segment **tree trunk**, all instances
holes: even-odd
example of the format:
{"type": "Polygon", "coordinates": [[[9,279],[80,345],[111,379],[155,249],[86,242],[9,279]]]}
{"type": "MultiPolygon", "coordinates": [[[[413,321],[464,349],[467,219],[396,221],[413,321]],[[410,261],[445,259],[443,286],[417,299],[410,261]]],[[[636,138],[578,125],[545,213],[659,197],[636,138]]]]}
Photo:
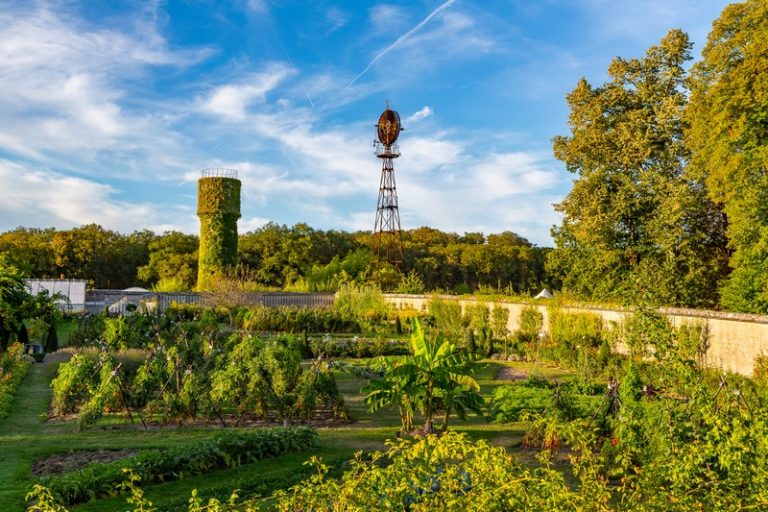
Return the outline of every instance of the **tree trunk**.
{"type": "Polygon", "coordinates": [[[441,427],[441,432],[446,432],[448,425],[450,413],[450,408],[446,407],[443,418],[443,421],[441,427]]]}
{"type": "Polygon", "coordinates": [[[430,381],[427,387],[427,405],[425,409],[425,419],[424,434],[430,434],[434,432],[433,417],[432,401],[433,389],[433,384],[430,379],[430,381]]]}

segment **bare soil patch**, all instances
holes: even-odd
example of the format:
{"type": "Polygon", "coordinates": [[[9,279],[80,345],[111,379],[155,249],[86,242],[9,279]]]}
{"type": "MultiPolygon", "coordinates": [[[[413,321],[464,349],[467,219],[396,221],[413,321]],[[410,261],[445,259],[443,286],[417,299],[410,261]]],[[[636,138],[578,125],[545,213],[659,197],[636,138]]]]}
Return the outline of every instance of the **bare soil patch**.
{"type": "Polygon", "coordinates": [[[37,460],[33,465],[31,471],[33,475],[38,476],[42,475],[66,473],[80,469],[91,463],[105,463],[124,458],[136,455],[139,451],[126,449],[120,450],[107,450],[101,449],[93,451],[77,451],[69,453],[58,454],[42,459],[37,460]]]}

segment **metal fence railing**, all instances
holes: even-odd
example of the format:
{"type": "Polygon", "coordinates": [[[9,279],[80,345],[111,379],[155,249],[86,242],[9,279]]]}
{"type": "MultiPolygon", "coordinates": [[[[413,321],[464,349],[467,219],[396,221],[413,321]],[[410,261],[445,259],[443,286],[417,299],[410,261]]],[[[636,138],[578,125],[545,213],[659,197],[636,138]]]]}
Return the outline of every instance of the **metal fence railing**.
{"type": "Polygon", "coordinates": [[[164,311],[173,303],[182,304],[211,304],[222,303],[242,305],[262,305],[270,307],[290,306],[312,308],[328,306],[332,305],[336,294],[322,292],[314,293],[268,292],[241,292],[216,295],[208,293],[186,292],[166,292],[111,290],[92,290],[87,292],[85,304],[60,304],[61,311],[98,313],[107,309],[112,313],[124,313],[131,308],[131,304],[137,307],[144,305],[164,311]]]}

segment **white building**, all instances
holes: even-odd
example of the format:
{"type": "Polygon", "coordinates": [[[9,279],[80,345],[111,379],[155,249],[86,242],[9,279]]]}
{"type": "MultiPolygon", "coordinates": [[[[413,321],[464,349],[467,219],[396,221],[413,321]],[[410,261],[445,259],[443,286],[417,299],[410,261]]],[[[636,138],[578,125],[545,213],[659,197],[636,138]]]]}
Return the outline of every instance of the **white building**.
{"type": "Polygon", "coordinates": [[[42,290],[47,290],[50,296],[61,295],[54,301],[61,309],[71,311],[82,311],[85,309],[86,297],[86,280],[40,279],[27,279],[25,281],[30,291],[34,295],[38,295],[42,290]]]}

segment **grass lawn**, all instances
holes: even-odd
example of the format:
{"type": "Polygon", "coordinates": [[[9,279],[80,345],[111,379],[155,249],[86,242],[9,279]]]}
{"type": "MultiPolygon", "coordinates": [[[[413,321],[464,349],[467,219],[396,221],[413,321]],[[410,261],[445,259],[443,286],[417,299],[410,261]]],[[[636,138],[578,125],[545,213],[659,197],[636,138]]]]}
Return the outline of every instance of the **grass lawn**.
{"type": "MultiPolygon", "coordinates": [[[[35,364],[18,392],[10,415],[0,423],[0,512],[24,511],[24,493],[37,479],[31,473],[31,467],[36,460],[55,454],[81,450],[133,448],[137,449],[167,447],[211,437],[218,428],[173,428],[144,431],[136,429],[104,429],[116,421],[112,418],[85,432],[77,432],[73,422],[44,422],[51,395],[50,388],[51,369],[47,363],[35,364]]],[[[319,429],[320,439],[317,448],[311,451],[293,453],[243,466],[145,487],[146,496],[161,510],[185,509],[191,490],[197,488],[203,497],[227,498],[232,489],[244,489],[249,495],[269,495],[274,489],[289,486],[303,478],[310,469],[303,463],[313,455],[321,456],[328,465],[338,465],[354,456],[355,451],[383,449],[385,439],[394,437],[400,425],[397,411],[383,410],[371,415],[365,406],[360,389],[367,381],[340,371],[336,376],[351,416],[355,421],[348,425],[319,429]]],[[[519,423],[503,425],[488,422],[484,417],[471,416],[466,422],[453,418],[450,427],[507,448],[518,445],[524,432],[524,425],[519,423]]],[[[495,387],[505,383],[495,379],[502,366],[510,366],[521,372],[536,373],[559,379],[568,379],[571,374],[560,369],[528,363],[486,361],[486,365],[477,377],[484,395],[489,398],[495,387]]],[[[81,511],[111,511],[124,507],[124,497],[96,500],[71,509],[81,511]]]]}

